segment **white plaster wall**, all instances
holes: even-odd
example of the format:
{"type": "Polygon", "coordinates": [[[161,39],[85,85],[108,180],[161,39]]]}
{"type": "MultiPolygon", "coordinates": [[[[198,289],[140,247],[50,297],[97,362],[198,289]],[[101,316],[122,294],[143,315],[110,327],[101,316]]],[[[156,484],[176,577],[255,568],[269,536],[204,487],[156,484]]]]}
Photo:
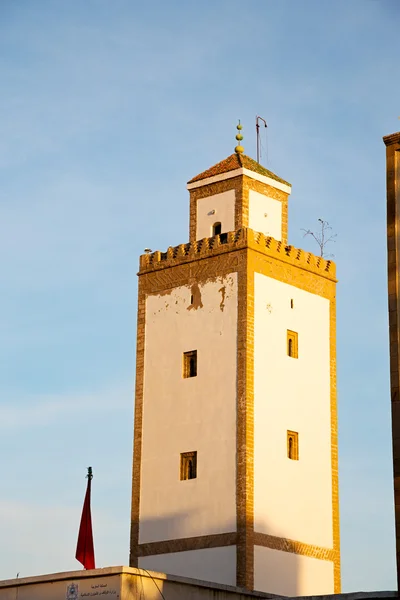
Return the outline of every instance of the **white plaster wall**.
{"type": "Polygon", "coordinates": [[[202,308],[190,308],[192,290],[189,286],[176,288],[162,295],[148,296],[146,304],[145,372],[140,512],[140,543],[234,531],[236,527],[236,369],[237,309],[237,274],[233,273],[224,278],[218,278],[200,286],[202,308]],[[197,450],[197,479],[180,482],[180,453],[197,450]],[[196,350],[198,354],[198,377],[183,379],[182,374],[182,352],[196,350]]]}
{"type": "Polygon", "coordinates": [[[256,546],[254,557],[254,590],[287,596],[304,596],[334,594],[334,580],[333,563],[331,562],[285,552],[278,551],[267,548],[256,546]]]}
{"type": "Polygon", "coordinates": [[[249,227],[255,231],[263,233],[276,239],[281,241],[282,223],[282,204],[281,202],[253,190],[249,190],[249,227]]]}
{"type": "Polygon", "coordinates": [[[222,193],[197,200],[197,228],[196,239],[199,240],[212,235],[212,226],[217,222],[221,222],[221,232],[235,231],[235,190],[229,190],[222,193]],[[215,209],[215,215],[209,213],[215,209]]]}
{"type": "Polygon", "coordinates": [[[255,531],[330,548],[333,544],[331,462],[330,387],[329,318],[329,300],[259,274],[255,274],[254,386],[255,392],[254,419],[255,458],[254,473],[255,531]],[[290,460],[287,456],[287,429],[299,432],[299,461],[290,460]],[[287,329],[298,332],[299,359],[288,357],[286,347],[287,329]],[[291,298],[294,302],[294,308],[289,307],[291,298]]]}
{"type": "Polygon", "coordinates": [[[139,558],[139,568],[141,568],[191,578],[228,585],[236,586],[236,546],[228,546],[230,547],[213,548],[158,555],[139,558]]]}

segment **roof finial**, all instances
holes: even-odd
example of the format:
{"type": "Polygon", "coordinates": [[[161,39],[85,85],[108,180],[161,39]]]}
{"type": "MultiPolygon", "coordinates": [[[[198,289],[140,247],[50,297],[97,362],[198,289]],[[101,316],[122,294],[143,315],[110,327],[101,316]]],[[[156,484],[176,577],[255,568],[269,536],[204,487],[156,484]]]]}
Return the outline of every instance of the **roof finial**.
{"type": "Polygon", "coordinates": [[[242,145],[240,143],[243,140],[243,135],[241,134],[242,126],[240,123],[240,119],[239,122],[237,126],[238,134],[236,135],[236,139],[239,143],[236,147],[235,146],[235,151],[237,154],[241,154],[244,153],[244,149],[242,145]]]}

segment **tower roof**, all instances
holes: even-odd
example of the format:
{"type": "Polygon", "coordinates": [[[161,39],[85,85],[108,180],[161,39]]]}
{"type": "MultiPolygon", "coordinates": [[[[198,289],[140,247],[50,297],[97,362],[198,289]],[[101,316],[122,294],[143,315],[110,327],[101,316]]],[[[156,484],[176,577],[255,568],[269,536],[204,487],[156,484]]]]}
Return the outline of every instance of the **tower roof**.
{"type": "Polygon", "coordinates": [[[244,168],[289,186],[290,184],[270,171],[248,156],[240,153],[235,153],[213,166],[192,178],[188,183],[189,184],[197,182],[203,179],[205,179],[226,173],[240,168],[244,168]]]}

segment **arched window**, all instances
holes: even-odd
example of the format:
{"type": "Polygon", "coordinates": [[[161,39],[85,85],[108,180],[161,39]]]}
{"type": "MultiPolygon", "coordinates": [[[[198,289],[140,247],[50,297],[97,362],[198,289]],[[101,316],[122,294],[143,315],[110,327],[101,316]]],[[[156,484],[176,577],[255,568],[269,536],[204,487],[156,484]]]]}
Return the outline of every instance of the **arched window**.
{"type": "Polygon", "coordinates": [[[197,350],[187,352],[183,353],[183,377],[186,378],[197,377],[197,350]]]}
{"type": "Polygon", "coordinates": [[[290,330],[287,330],[287,352],[288,356],[294,358],[298,359],[298,333],[290,330]]]}
{"type": "Polygon", "coordinates": [[[289,459],[294,460],[299,460],[299,447],[298,436],[299,438],[298,432],[291,431],[287,431],[287,455],[289,459]]]}
{"type": "Polygon", "coordinates": [[[212,236],[218,235],[221,234],[221,230],[222,230],[221,226],[221,222],[216,222],[212,227],[212,236]]]}
{"type": "Polygon", "coordinates": [[[180,480],[188,480],[197,478],[197,451],[190,452],[185,452],[180,455],[180,480]]]}

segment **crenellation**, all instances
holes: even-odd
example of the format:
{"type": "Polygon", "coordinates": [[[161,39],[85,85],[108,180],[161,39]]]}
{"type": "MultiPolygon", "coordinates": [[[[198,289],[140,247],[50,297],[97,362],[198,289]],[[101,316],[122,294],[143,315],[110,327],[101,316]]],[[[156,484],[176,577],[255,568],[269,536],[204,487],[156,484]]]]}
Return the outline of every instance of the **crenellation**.
{"type": "Polygon", "coordinates": [[[209,250],[209,246],[207,242],[207,238],[205,238],[198,241],[193,242],[193,246],[195,250],[195,251],[199,252],[201,256],[206,255],[208,254],[209,250]]]}
{"type": "Polygon", "coordinates": [[[224,252],[250,247],[265,254],[277,257],[281,260],[335,280],[336,270],[334,262],[284,243],[284,242],[244,227],[237,230],[224,233],[214,236],[168,248],[166,252],[156,251],[150,254],[140,255],[140,262],[139,273],[162,269],[173,266],[182,262],[196,260],[224,252]]]}
{"type": "Polygon", "coordinates": [[[311,253],[308,253],[308,256],[307,261],[309,265],[313,267],[317,267],[317,260],[316,256],[311,253]]]}
{"type": "Polygon", "coordinates": [[[186,245],[184,244],[180,244],[177,248],[176,258],[178,259],[186,256],[186,245]]]}

